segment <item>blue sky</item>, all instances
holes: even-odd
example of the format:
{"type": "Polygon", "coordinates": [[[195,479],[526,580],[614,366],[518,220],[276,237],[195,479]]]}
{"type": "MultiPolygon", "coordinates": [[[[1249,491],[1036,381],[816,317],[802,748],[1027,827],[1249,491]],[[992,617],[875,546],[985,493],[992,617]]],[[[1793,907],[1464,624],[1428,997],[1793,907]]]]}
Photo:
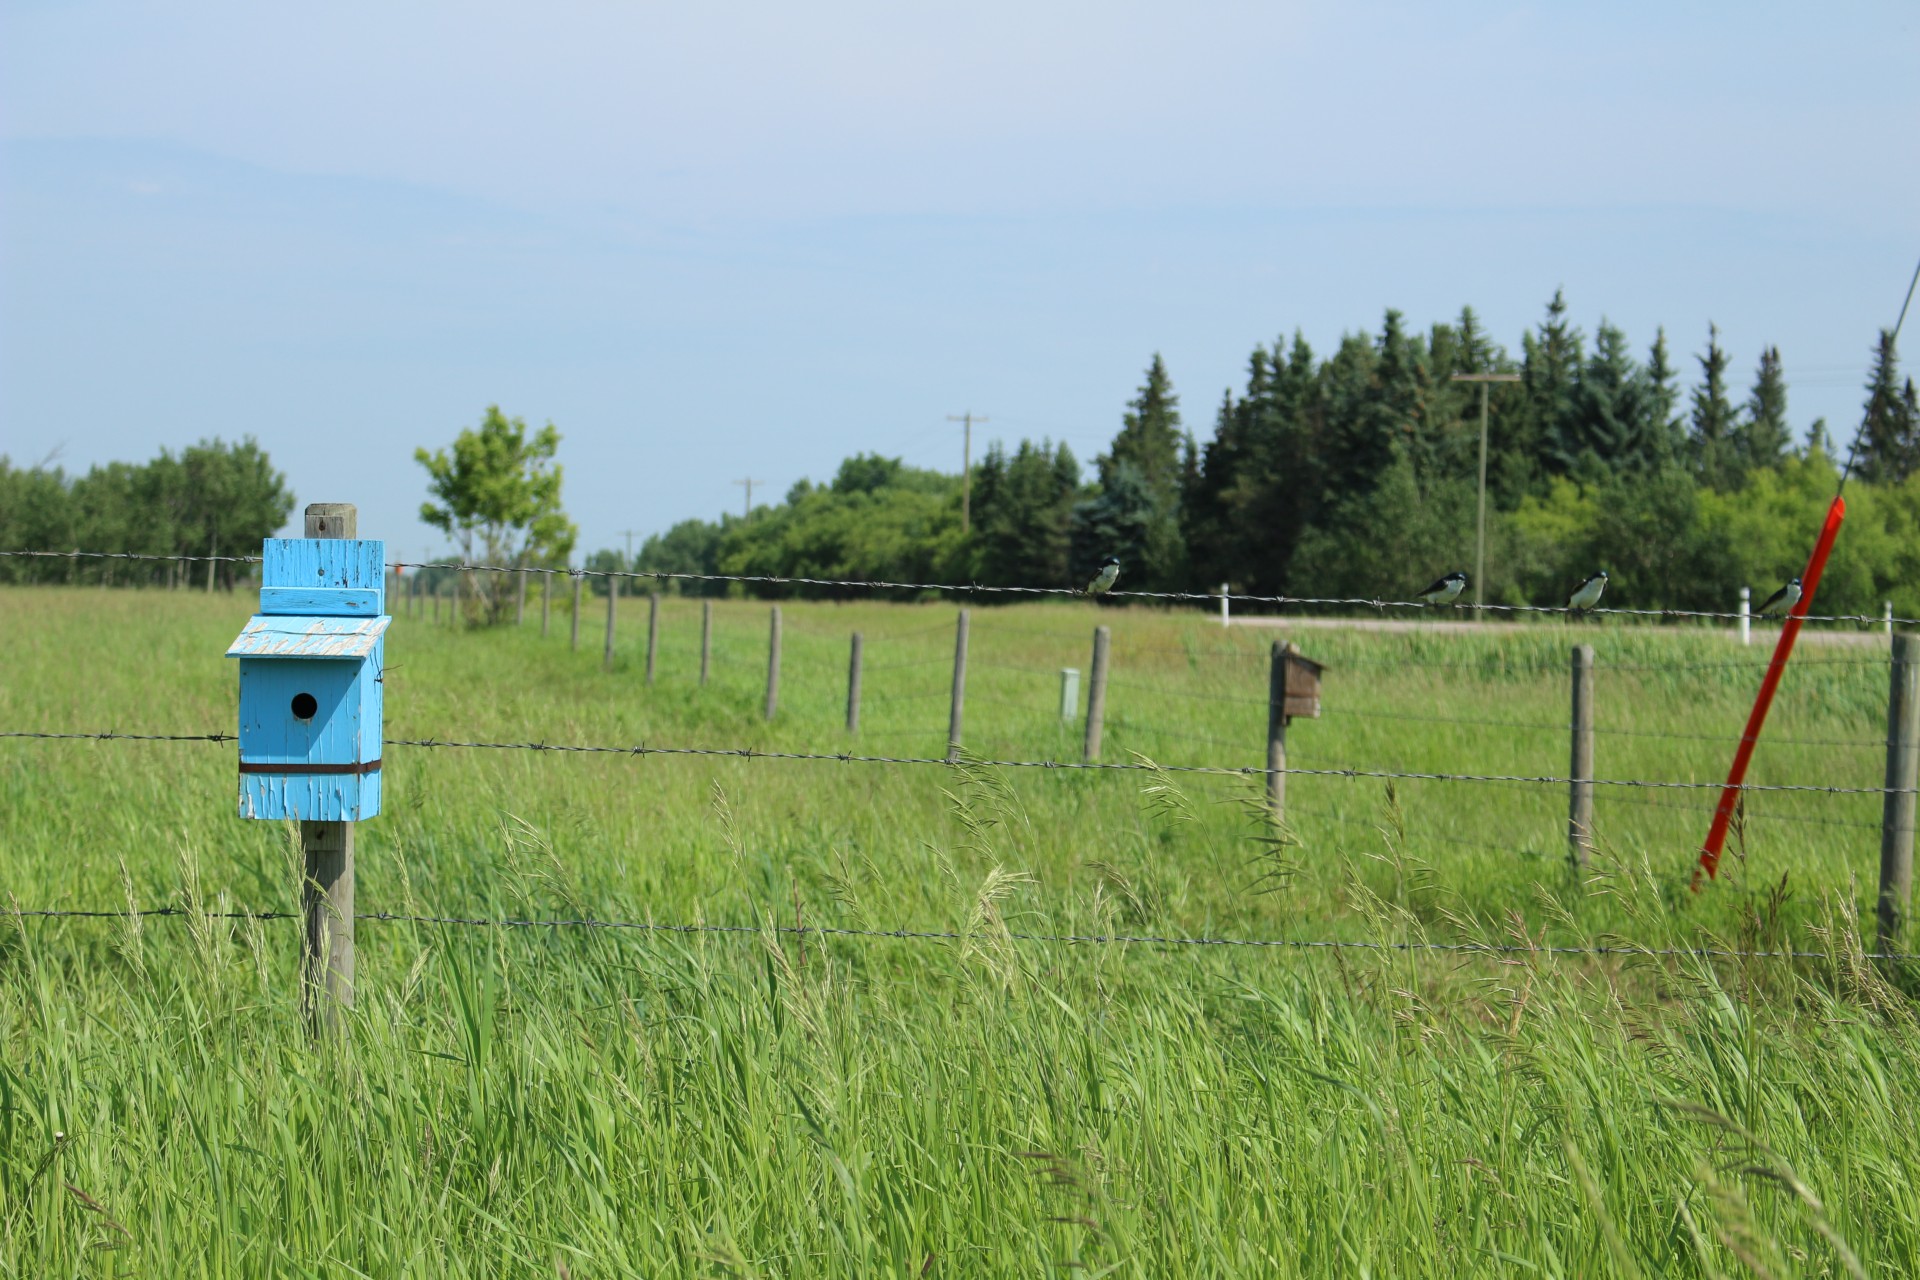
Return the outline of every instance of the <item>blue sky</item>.
{"type": "Polygon", "coordinates": [[[440,545],[415,517],[424,489],[412,448],[445,443],[490,405],[562,429],[568,505],[589,548],[737,506],[748,474],[772,496],[861,449],[957,468],[961,409],[992,415],[979,438],[1064,437],[1086,461],[1109,439],[1146,362],[1160,350],[1200,434],[1254,344],[1299,327],[1321,349],[1396,307],[1421,326],[1471,303],[1510,347],[1560,286],[1584,329],[1609,316],[1643,349],[1659,323],[1689,357],[1717,322],[1744,386],[1763,342],[1781,346],[1798,428],[1822,414],[1847,438],[1875,329],[1890,323],[1920,250],[1920,10],[1911,5],[1097,3],[520,4],[179,5],[0,1],[0,454],[76,468],[216,436],[256,435],[290,476],[300,500],[357,501],[363,530],[411,553],[440,545]]]}

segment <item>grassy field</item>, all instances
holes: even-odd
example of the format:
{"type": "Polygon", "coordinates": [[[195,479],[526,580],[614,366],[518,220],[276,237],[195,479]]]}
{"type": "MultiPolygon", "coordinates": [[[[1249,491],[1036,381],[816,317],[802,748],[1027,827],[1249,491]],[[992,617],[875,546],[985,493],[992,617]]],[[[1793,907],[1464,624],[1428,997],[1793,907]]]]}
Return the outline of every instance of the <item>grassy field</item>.
{"type": "MultiPolygon", "coordinates": [[[[1879,796],[1756,793],[1721,881],[1697,897],[1686,886],[1714,792],[1600,788],[1595,860],[1582,871],[1567,860],[1563,787],[1294,776],[1284,844],[1257,814],[1257,777],[391,747],[383,816],[359,829],[359,909],[417,915],[734,924],[733,934],[361,923],[359,999],[344,1043],[315,1048],[299,1021],[297,924],[207,914],[295,908],[297,855],[288,830],[235,818],[232,744],[0,741],[0,891],[20,909],[184,906],[185,917],[0,921],[0,1274],[19,1275],[607,1276],[612,1275],[1906,1275],[1920,1256],[1920,1130],[1912,1105],[1920,1042],[1910,1000],[1858,954],[1878,860],[1879,796]],[[1020,942],[1013,933],[1807,949],[1802,961],[1020,942]],[[794,923],[958,933],[932,941],[781,934],[794,923]]],[[[462,634],[401,618],[387,646],[390,737],[940,755],[946,740],[952,606],[787,604],[780,714],[762,720],[767,606],[718,602],[713,683],[697,686],[699,603],[666,600],[658,683],[643,684],[644,601],[624,602],[616,669],[601,670],[599,604],[571,653],[564,626],[462,634]],[[842,724],[848,633],[865,633],[867,698],[857,739],[842,724]]],[[[1700,629],[1540,626],[1443,635],[1304,630],[1291,637],[1327,665],[1323,716],[1290,732],[1294,767],[1564,775],[1570,644],[1596,646],[1600,776],[1681,781],[1722,776],[1767,652],[1700,629]]],[[[1093,625],[1114,627],[1106,759],[1241,767],[1263,762],[1267,646],[1284,632],[1178,614],[1061,604],[973,610],[966,747],[983,759],[1078,760],[1080,724],[1059,718],[1058,669],[1087,667],[1093,625]]],[[[232,731],[236,674],[220,655],[251,609],[248,597],[17,588],[0,595],[0,730],[232,731]]],[[[1887,651],[1882,644],[1805,646],[1757,756],[1753,781],[1877,787],[1883,770],[1887,651]]]]}

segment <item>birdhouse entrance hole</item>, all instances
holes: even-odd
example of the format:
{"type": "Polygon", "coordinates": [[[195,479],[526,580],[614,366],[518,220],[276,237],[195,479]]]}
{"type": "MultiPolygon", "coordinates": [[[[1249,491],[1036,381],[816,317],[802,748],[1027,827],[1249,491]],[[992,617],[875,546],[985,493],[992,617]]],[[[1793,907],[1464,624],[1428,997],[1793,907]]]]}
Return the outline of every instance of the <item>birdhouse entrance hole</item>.
{"type": "Polygon", "coordinates": [[[316,698],[310,693],[302,692],[295,695],[291,702],[291,712],[296,719],[304,721],[312,719],[317,712],[318,706],[316,698]]]}

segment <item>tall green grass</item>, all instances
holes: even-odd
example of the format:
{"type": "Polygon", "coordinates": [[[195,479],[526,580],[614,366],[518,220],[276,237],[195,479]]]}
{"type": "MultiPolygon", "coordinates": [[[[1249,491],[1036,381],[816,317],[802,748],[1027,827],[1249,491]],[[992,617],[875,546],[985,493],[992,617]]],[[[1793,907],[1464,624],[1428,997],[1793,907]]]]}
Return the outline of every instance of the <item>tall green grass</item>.
{"type": "MultiPolygon", "coordinates": [[[[360,909],[432,915],[728,923],[746,932],[686,934],[361,923],[358,1004],[342,1043],[315,1047],[299,1022],[296,924],[207,914],[297,903],[292,834],[234,817],[231,745],[0,742],[0,889],[21,908],[181,905],[185,918],[0,921],[0,1268],[17,1275],[1421,1274],[1909,1274],[1920,1245],[1912,1091],[1920,1044],[1908,999],[1857,954],[1878,846],[1878,798],[1762,792],[1721,882],[1696,898],[1685,887],[1713,793],[1601,791],[1595,863],[1566,863],[1564,791],[1551,787],[1293,777],[1282,844],[1256,813],[1257,780],[1203,776],[392,748],[384,816],[360,828],[360,909]],[[1822,958],[1793,962],[1020,943],[1014,932],[1795,948],[1822,958]],[[953,941],[795,937],[794,924],[954,931],[953,941]]],[[[636,601],[613,673],[600,670],[598,632],[455,634],[401,619],[388,646],[391,736],[939,754],[944,750],[951,607],[788,604],[781,715],[762,723],[766,607],[721,601],[712,685],[696,686],[698,604],[667,600],[658,684],[643,685],[636,601]],[[868,699],[858,740],[842,727],[847,632],[866,633],[868,699]]],[[[1603,776],[1713,779],[1724,767],[1765,653],[1705,632],[1606,627],[1498,629],[1448,636],[1301,631],[1292,638],[1329,664],[1323,719],[1293,726],[1292,764],[1455,772],[1563,774],[1569,644],[1599,649],[1603,776]]],[[[1080,729],[1058,718],[1057,669],[1084,666],[1093,623],[1115,627],[1108,757],[1241,766],[1261,761],[1267,631],[1144,611],[1027,606],[974,611],[967,744],[978,757],[1075,759],[1080,729]]],[[[236,680],[220,655],[246,602],[180,594],[17,590],[0,595],[0,729],[229,730],[236,680]]],[[[1877,786],[1887,670],[1878,645],[1806,648],[1756,762],[1756,780],[1877,786]]]]}

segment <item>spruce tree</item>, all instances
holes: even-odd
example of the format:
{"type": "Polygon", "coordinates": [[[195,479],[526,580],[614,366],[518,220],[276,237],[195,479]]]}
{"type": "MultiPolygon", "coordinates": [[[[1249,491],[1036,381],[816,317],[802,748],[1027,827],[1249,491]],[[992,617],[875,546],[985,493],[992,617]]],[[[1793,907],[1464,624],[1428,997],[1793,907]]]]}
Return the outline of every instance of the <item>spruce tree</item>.
{"type": "Polygon", "coordinates": [[[1563,471],[1584,473],[1595,470],[1641,473],[1658,466],[1657,436],[1649,437],[1653,396],[1646,376],[1631,356],[1625,332],[1603,319],[1596,330],[1593,353],[1580,368],[1567,417],[1553,439],[1556,463],[1563,471]]]}
{"type": "Polygon", "coordinates": [[[1897,483],[1913,472],[1920,463],[1920,412],[1916,412],[1914,387],[1910,379],[1902,389],[1893,334],[1883,329],[1878,339],[1858,445],[1857,469],[1862,478],[1875,482],[1897,483]]]}
{"type": "Polygon", "coordinates": [[[1710,323],[1708,350],[1698,358],[1704,380],[1692,393],[1690,418],[1691,444],[1696,474],[1700,483],[1720,491],[1729,491],[1739,487],[1744,475],[1736,437],[1737,414],[1727,395],[1725,374],[1729,363],[1729,355],[1718,343],[1717,327],[1710,323]]]}
{"type": "Polygon", "coordinates": [[[1530,463],[1546,462],[1550,469],[1558,470],[1553,442],[1563,437],[1573,410],[1574,390],[1582,357],[1583,339],[1567,318],[1568,307],[1559,288],[1547,306],[1547,314],[1536,332],[1524,336],[1522,376],[1525,390],[1526,446],[1530,463]]]}
{"type": "Polygon", "coordinates": [[[1180,522],[1182,467],[1180,452],[1183,439],[1177,398],[1160,354],[1154,354],[1145,381],[1123,417],[1123,425],[1107,453],[1098,458],[1100,482],[1112,499],[1102,514],[1111,529],[1137,531],[1126,546],[1116,546],[1104,554],[1119,555],[1133,583],[1152,590],[1174,587],[1183,569],[1184,547],[1180,522]],[[1113,503],[1145,502],[1144,510],[1118,510],[1113,503]],[[1123,468],[1129,473],[1124,485],[1118,479],[1123,468]]]}
{"type": "Polygon", "coordinates": [[[1793,439],[1787,419],[1787,390],[1777,345],[1762,349],[1754,384],[1737,431],[1738,453],[1746,469],[1776,466],[1785,455],[1793,439]]]}

